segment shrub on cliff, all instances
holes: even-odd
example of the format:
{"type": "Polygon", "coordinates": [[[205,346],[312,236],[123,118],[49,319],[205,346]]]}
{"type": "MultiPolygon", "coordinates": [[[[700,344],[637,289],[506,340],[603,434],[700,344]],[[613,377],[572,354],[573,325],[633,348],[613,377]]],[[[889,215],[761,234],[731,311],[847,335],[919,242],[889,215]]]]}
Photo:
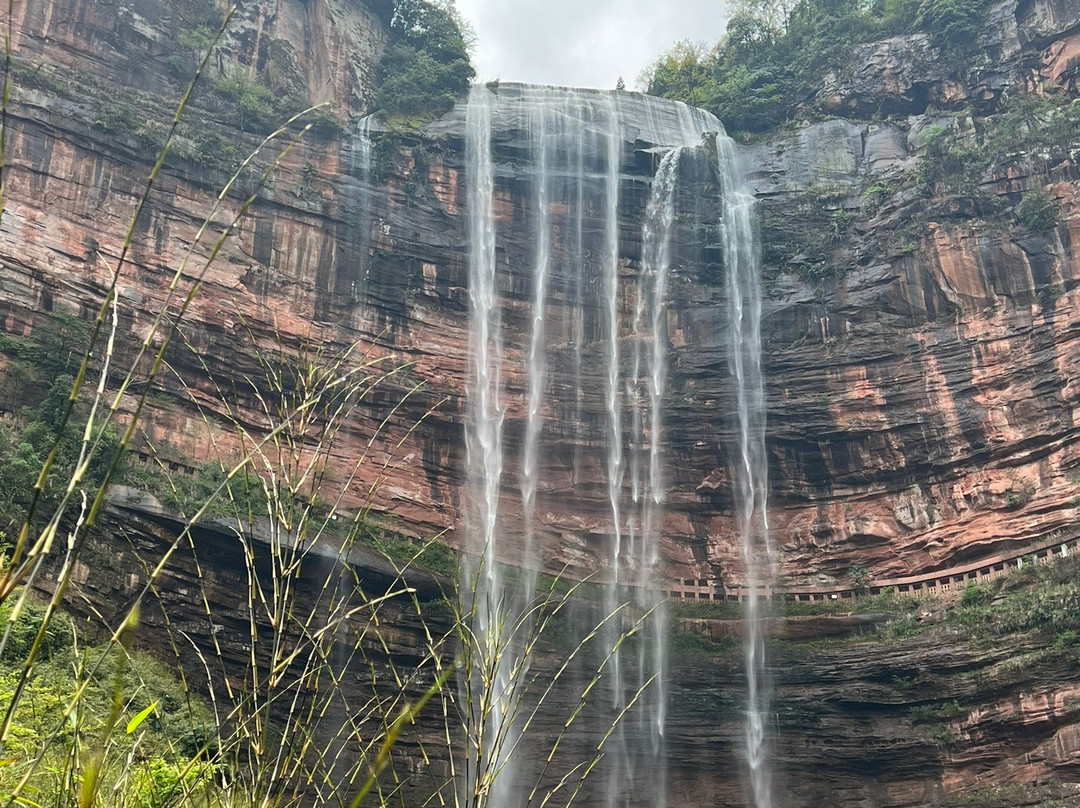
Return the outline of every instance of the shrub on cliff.
{"type": "Polygon", "coordinates": [[[773,0],[740,0],[734,3],[726,34],[714,48],[681,43],[660,57],[639,77],[647,92],[700,106],[716,114],[731,132],[752,134],[768,131],[797,114],[801,114],[827,72],[850,56],[855,45],[891,36],[927,32],[949,60],[952,72],[962,72],[964,59],[971,56],[970,45],[982,25],[990,0],[799,0],[791,5],[773,0]]]}
{"type": "Polygon", "coordinates": [[[469,80],[473,74],[471,66],[465,61],[457,60],[448,64],[439,62],[431,53],[404,43],[395,43],[386,52],[380,66],[380,88],[379,99],[380,109],[384,116],[419,116],[428,113],[441,113],[451,108],[459,95],[467,89],[469,80]]]}
{"type": "Polygon", "coordinates": [[[1016,210],[1018,221],[1029,231],[1037,233],[1046,233],[1052,231],[1058,221],[1058,203],[1042,189],[1036,189],[1024,194],[1016,210]]]}
{"type": "Polygon", "coordinates": [[[101,482],[118,449],[119,437],[115,428],[109,428],[101,433],[100,450],[89,457],[82,457],[81,443],[89,419],[87,408],[81,403],[74,407],[66,422],[64,416],[74,378],[68,374],[62,374],[53,381],[44,399],[38,404],[26,406],[5,423],[0,423],[0,530],[18,526],[37,491],[38,502],[43,509],[56,506],[77,469],[83,465],[80,482],[76,487],[77,492],[90,492],[101,482]],[[48,474],[41,475],[42,465],[49,456],[51,460],[48,474]]]}
{"type": "Polygon", "coordinates": [[[439,114],[448,110],[467,89],[475,73],[469,59],[465,30],[453,7],[425,0],[397,0],[390,23],[391,40],[379,66],[378,110],[383,117],[412,117],[439,114]]]}
{"type": "Polygon", "coordinates": [[[276,107],[274,96],[268,88],[251,79],[243,69],[232,69],[223,77],[212,82],[213,92],[235,110],[237,126],[243,131],[262,132],[270,131],[281,119],[281,114],[276,107]]]}

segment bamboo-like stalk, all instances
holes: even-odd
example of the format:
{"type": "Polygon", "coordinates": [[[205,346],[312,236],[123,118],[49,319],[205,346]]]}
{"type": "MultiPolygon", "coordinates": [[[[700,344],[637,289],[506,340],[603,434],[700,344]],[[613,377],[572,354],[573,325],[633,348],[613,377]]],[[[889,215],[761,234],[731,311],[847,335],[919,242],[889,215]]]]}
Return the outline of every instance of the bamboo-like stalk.
{"type": "MultiPolygon", "coordinates": [[[[80,657],[73,691],[37,755],[27,760],[3,802],[32,805],[31,788],[58,757],[58,789],[80,808],[130,804],[128,782],[139,768],[139,741],[121,744],[146,718],[124,722],[131,698],[122,679],[141,613],[159,593],[171,565],[188,550],[201,577],[203,568],[194,531],[218,500],[227,500],[232,514],[216,526],[231,529],[243,560],[247,597],[247,658],[238,684],[227,668],[226,650],[213,631],[205,645],[175,625],[161,601],[165,634],[191,700],[190,682],[204,678],[218,734],[204,741],[198,754],[179,759],[177,784],[161,796],[163,806],[292,806],[315,795],[320,804],[404,803],[407,783],[395,766],[394,750],[431,703],[440,706],[436,748],[422,739],[411,739],[423,761],[447,760],[449,775],[433,782],[426,804],[485,808],[501,760],[524,753],[523,741],[558,695],[572,694],[557,735],[549,740],[526,804],[572,803],[603,756],[606,742],[651,681],[641,685],[585,758],[564,764],[559,757],[618,648],[654,615],[634,615],[624,603],[602,615],[553,671],[527,664],[583,583],[560,596],[555,582],[495,636],[523,638],[523,651],[509,672],[520,684],[500,726],[463,721],[467,713],[489,716],[495,711],[494,670],[508,650],[472,633],[473,619],[448,591],[452,614],[447,626],[430,619],[409,577],[422,562],[425,544],[407,559],[393,559],[398,578],[381,593],[367,591],[349,556],[371,515],[380,482],[398,468],[400,447],[441,403],[436,403],[393,443],[383,433],[422,385],[406,385],[336,489],[328,489],[327,469],[351,413],[381,385],[398,381],[408,367],[352,344],[337,351],[321,340],[309,347],[278,340],[274,351],[264,351],[244,317],[260,375],[245,380],[263,423],[253,429],[206,365],[201,366],[218,391],[221,419],[232,428],[241,452],[219,458],[223,478],[208,498],[183,515],[182,525],[154,557],[140,558],[145,579],[129,602],[113,616],[103,648],[80,657]],[[366,500],[344,534],[332,535],[331,524],[344,509],[345,493],[367,470],[379,441],[391,442],[365,493],[366,500]],[[425,643],[417,659],[398,664],[385,625],[411,608],[425,643]],[[84,708],[91,685],[110,664],[115,665],[110,710],[94,734],[84,708]],[[567,680],[613,622],[630,624],[576,688],[567,680]],[[346,686],[347,671],[366,670],[372,691],[360,694],[346,686]],[[199,775],[212,752],[223,773],[221,783],[199,775]],[[331,568],[320,580],[309,572],[327,558],[331,568]],[[255,529],[268,532],[266,545],[255,542],[255,529]],[[333,555],[315,553],[333,542],[333,555]]],[[[292,132],[307,110],[267,136],[225,184],[172,277],[161,307],[127,368],[113,374],[121,311],[117,285],[135,237],[137,221],[155,187],[183,115],[210,59],[211,46],[179,103],[166,138],[144,186],[115,262],[107,264],[108,282],[54,439],[35,483],[29,507],[9,556],[0,568],[0,602],[11,597],[15,604],[0,643],[1,654],[51,556],[62,550],[51,596],[0,723],[0,749],[11,739],[16,715],[41,656],[49,627],[60,613],[91,532],[105,511],[112,479],[138,431],[154,384],[173,369],[165,360],[213,262],[269,177],[308,129],[292,132]],[[65,430],[84,397],[91,404],[73,473],[49,514],[43,494],[65,430]],[[281,147],[200,262],[195,257],[241,176],[268,149],[281,147]],[[100,483],[89,493],[82,486],[91,462],[104,450],[106,430],[133,398],[133,409],[100,483]],[[94,385],[92,355],[103,357],[94,385]]],[[[0,212],[6,187],[5,137],[10,89],[12,4],[9,0],[0,121],[0,212]]],[[[201,590],[198,603],[210,623],[216,617],[210,595],[201,590]]],[[[222,37],[235,7],[227,13],[213,43],[222,37]]]]}

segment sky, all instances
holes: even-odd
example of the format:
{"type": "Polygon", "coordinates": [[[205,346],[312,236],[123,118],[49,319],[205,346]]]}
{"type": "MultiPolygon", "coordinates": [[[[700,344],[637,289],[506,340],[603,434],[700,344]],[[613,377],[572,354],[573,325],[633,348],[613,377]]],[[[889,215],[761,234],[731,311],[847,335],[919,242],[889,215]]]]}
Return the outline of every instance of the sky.
{"type": "Polygon", "coordinates": [[[683,38],[714,43],[723,34],[727,16],[723,0],[456,0],[456,7],[475,29],[477,40],[472,58],[480,81],[498,80],[583,87],[614,88],[620,76],[629,90],[635,88],[640,72],[673,44],[683,38]]]}

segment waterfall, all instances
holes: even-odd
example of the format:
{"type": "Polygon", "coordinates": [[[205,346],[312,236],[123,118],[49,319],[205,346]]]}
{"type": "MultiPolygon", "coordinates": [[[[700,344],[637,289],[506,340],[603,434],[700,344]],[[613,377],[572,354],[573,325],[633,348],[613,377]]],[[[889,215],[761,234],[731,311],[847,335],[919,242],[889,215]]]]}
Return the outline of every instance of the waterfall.
{"type": "Polygon", "coordinates": [[[640,459],[643,445],[648,447],[643,479],[640,460],[636,465],[632,493],[638,516],[640,538],[635,537],[634,556],[641,559],[632,588],[639,611],[653,610],[654,617],[649,623],[650,635],[641,643],[637,669],[641,672],[637,688],[646,687],[645,672],[656,678],[651,684],[653,697],[639,709],[640,736],[649,738],[653,743],[631,766],[630,786],[636,790],[642,789],[640,770],[650,771],[656,779],[654,805],[658,808],[666,808],[666,770],[663,745],[666,705],[666,630],[665,597],[657,588],[662,579],[660,551],[660,517],[665,494],[661,448],[663,401],[666,378],[667,323],[666,318],[667,283],[672,257],[672,242],[676,210],[676,186],[679,161],[685,147],[677,147],[662,158],[655,177],[643,233],[643,284],[635,311],[635,374],[648,393],[643,401],[640,393],[634,409],[637,454],[640,459]],[[643,369],[640,362],[643,344],[648,346],[648,363],[643,369]]]}
{"type": "Polygon", "coordinates": [[[509,736],[513,715],[513,664],[507,642],[502,583],[496,563],[499,499],[503,468],[502,431],[505,412],[502,402],[502,355],[501,322],[496,289],[496,239],[493,212],[494,177],[489,133],[491,106],[486,94],[473,92],[466,112],[466,160],[470,170],[468,196],[471,215],[469,237],[470,378],[468,385],[469,428],[466,433],[467,464],[470,484],[469,553],[463,566],[463,608],[475,628],[476,647],[469,649],[478,657],[462,698],[474,736],[467,744],[466,779],[466,803],[473,804],[482,794],[499,806],[508,805],[508,790],[513,781],[509,736]]]}
{"type": "MultiPolygon", "coordinates": [[[[606,806],[667,806],[664,749],[666,643],[661,538],[666,486],[663,413],[668,375],[668,287],[676,250],[680,165],[707,132],[723,131],[714,117],[697,109],[636,94],[503,85],[472,88],[465,114],[468,213],[469,363],[466,434],[468,480],[461,601],[468,620],[461,699],[468,735],[463,797],[466,805],[519,808],[532,799],[546,751],[532,749],[526,733],[538,695],[530,695],[533,633],[542,621],[540,571],[558,572],[557,558],[569,533],[595,566],[594,580],[604,589],[597,609],[611,619],[571,625],[572,642],[598,642],[599,678],[580,697],[591,705],[588,719],[565,715],[558,721],[607,721],[584,729],[578,747],[602,748],[602,760],[572,762],[566,770],[601,778],[606,806]],[[587,512],[601,492],[578,492],[582,468],[603,482],[607,513],[587,512]],[[638,234],[627,229],[627,211],[646,200],[638,234]],[[570,490],[554,490],[554,481],[570,479],[570,490]],[[518,188],[510,205],[505,182],[518,188]],[[552,514],[570,514],[555,525],[552,514]]],[[[723,136],[713,156],[720,157],[724,235],[731,301],[731,376],[737,381],[740,528],[756,547],[755,518],[764,508],[763,419],[758,328],[760,315],[750,197],[741,190],[731,145],[723,136]]],[[[752,669],[750,719],[764,714],[760,670],[752,669]]],[[[763,733],[748,730],[748,758],[757,773],[763,733]]]]}
{"type": "Polygon", "coordinates": [[[754,197],[744,188],[733,143],[726,137],[717,137],[717,154],[722,196],[721,232],[725,258],[729,335],[729,368],[736,392],[737,440],[735,463],[735,507],[749,596],[746,606],[747,637],[746,646],[747,705],[745,727],[746,757],[754,808],[773,808],[772,787],[766,731],[770,688],[767,680],[763,627],[771,594],[769,586],[774,576],[767,516],[767,462],[765,438],[766,411],[762,365],[760,327],[761,321],[760,252],[754,224],[754,197]]]}
{"type": "Polygon", "coordinates": [[[347,191],[344,198],[344,216],[351,226],[351,231],[357,234],[355,252],[357,264],[350,274],[352,278],[349,290],[341,289],[354,301],[364,300],[366,294],[371,266],[368,253],[371,246],[371,241],[374,176],[374,145],[371,131],[373,116],[368,115],[358,121],[354,129],[346,159],[347,191]]]}

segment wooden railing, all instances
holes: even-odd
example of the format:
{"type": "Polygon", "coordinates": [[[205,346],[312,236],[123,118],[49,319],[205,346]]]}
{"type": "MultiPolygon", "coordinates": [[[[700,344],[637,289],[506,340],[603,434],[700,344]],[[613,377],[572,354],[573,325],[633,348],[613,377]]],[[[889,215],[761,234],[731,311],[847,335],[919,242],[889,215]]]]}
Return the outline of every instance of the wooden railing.
{"type": "MultiPolygon", "coordinates": [[[[1000,577],[1028,562],[1047,563],[1080,552],[1080,535],[1072,535],[1066,538],[1059,535],[1042,541],[1014,553],[998,555],[968,564],[913,576],[873,580],[858,589],[851,585],[832,587],[759,586],[754,594],[761,600],[800,602],[851,600],[864,595],[877,595],[888,589],[900,594],[929,595],[961,589],[971,582],[982,582],[1000,577]]],[[[750,589],[741,587],[728,588],[704,579],[683,579],[669,585],[668,599],[682,601],[740,602],[748,601],[752,594],[750,589]]]]}

